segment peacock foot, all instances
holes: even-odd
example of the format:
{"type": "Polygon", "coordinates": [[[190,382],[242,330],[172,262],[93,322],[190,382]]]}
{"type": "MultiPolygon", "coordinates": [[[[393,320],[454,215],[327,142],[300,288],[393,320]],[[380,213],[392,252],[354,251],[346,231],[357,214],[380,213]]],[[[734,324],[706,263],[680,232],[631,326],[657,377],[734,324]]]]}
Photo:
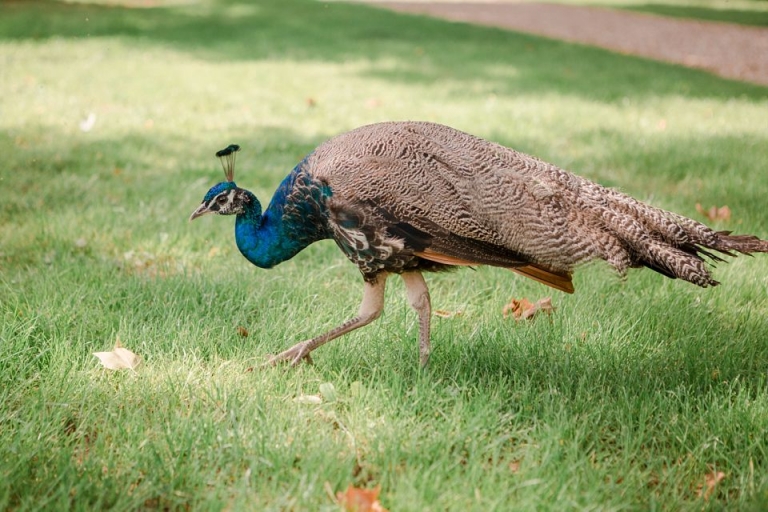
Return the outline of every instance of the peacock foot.
{"type": "Polygon", "coordinates": [[[268,361],[262,365],[262,367],[275,366],[279,363],[290,362],[291,367],[294,367],[301,363],[302,361],[309,364],[314,364],[310,354],[311,350],[309,346],[309,341],[304,341],[297,344],[279,354],[270,357],[268,361]]]}

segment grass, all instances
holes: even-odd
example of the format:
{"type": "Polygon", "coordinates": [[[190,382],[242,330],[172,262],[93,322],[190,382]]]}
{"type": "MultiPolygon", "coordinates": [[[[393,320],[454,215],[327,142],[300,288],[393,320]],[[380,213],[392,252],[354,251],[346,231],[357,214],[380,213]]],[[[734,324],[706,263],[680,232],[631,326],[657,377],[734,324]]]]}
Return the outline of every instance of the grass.
{"type": "Polygon", "coordinates": [[[361,124],[388,119],[422,119],[442,122],[523,150],[667,208],[698,218],[694,204],[731,206],[733,219],[715,226],[767,237],[765,163],[768,159],[768,90],[687,69],[497,30],[403,16],[356,5],[277,0],[248,4],[221,2],[116,5],[10,2],[0,4],[0,193],[0,509],[167,509],[338,510],[332,494],[351,485],[382,488],[382,504],[391,510],[758,510],[768,497],[765,426],[768,422],[768,258],[740,258],[715,270],[723,285],[706,291],[647,272],[634,272],[622,282],[601,265],[589,265],[576,276],[577,295],[554,295],[553,317],[519,326],[500,316],[510,297],[542,298],[551,291],[501,270],[484,268],[429,277],[434,307],[464,314],[434,321],[433,356],[428,372],[418,372],[415,316],[405,304],[402,284],[392,279],[385,316],[375,324],[319,349],[314,367],[245,372],[269,354],[331,327],[354,313],[362,289],[358,273],[327,240],[268,272],[252,268],[235,250],[230,219],[186,220],[209,186],[221,179],[213,152],[231,142],[242,144],[238,181],[266,200],[287,171],[320,141],[361,124]],[[146,360],[136,372],[100,369],[92,352],[110,349],[116,337],[146,360]],[[725,477],[708,493],[705,479],[719,471],[725,477]],[[321,392],[322,403],[303,403],[300,397],[321,392]],[[91,112],[95,121],[88,132],[80,128],[91,112]]]}

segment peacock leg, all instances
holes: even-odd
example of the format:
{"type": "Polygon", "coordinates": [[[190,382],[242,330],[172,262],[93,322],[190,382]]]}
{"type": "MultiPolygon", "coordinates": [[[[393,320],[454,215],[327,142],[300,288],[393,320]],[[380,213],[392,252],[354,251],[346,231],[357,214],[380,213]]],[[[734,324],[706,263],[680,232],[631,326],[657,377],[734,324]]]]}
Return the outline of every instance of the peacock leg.
{"type": "Polygon", "coordinates": [[[295,366],[303,360],[311,362],[310,353],[322,345],[340,336],[370,323],[381,315],[384,305],[384,298],[385,284],[387,277],[387,273],[381,273],[371,282],[365,281],[364,286],[364,295],[357,316],[347,321],[335,328],[317,337],[298,343],[285,351],[270,358],[265,365],[273,365],[282,361],[290,361],[291,365],[295,366]]]}
{"type": "Polygon", "coordinates": [[[430,336],[431,304],[428,288],[423,276],[420,272],[406,272],[401,275],[404,281],[407,295],[410,305],[417,311],[419,319],[419,351],[421,367],[425,367],[428,363],[430,352],[430,336]]]}

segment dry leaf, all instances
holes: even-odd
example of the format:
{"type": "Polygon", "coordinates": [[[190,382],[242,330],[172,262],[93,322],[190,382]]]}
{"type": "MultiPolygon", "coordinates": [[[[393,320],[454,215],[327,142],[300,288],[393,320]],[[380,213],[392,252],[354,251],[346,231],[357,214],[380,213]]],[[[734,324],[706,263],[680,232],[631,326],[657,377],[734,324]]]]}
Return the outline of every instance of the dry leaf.
{"type": "Polygon", "coordinates": [[[322,397],[318,395],[299,395],[293,399],[294,402],[302,404],[309,404],[314,405],[323,403],[322,397]]]}
{"type": "Polygon", "coordinates": [[[125,368],[134,369],[141,363],[141,357],[121,345],[119,338],[117,338],[113,350],[109,352],[96,352],[94,354],[100,361],[103,366],[112,370],[117,370],[125,368]]]}
{"type": "Polygon", "coordinates": [[[529,311],[534,305],[527,299],[524,298],[520,300],[512,299],[509,304],[505,305],[503,309],[503,317],[507,318],[510,314],[514,316],[515,319],[519,319],[524,311],[529,311]]]}
{"type": "Polygon", "coordinates": [[[725,472],[714,471],[705,475],[705,482],[703,485],[699,485],[697,491],[697,496],[703,497],[705,501],[708,500],[714,491],[717,484],[725,478],[725,472]]]}
{"type": "Polygon", "coordinates": [[[717,471],[713,471],[705,475],[705,481],[704,485],[699,485],[697,492],[697,496],[703,497],[706,502],[710,497],[714,491],[718,483],[723,480],[726,476],[724,472],[717,471]]]}
{"type": "Polygon", "coordinates": [[[443,318],[450,318],[463,315],[463,310],[452,311],[442,310],[438,309],[433,311],[433,314],[438,317],[443,318]]]}
{"type": "Polygon", "coordinates": [[[547,297],[534,302],[536,303],[531,303],[528,299],[524,298],[519,300],[513,298],[503,309],[503,315],[505,319],[511,314],[515,320],[523,320],[532,318],[540,312],[550,314],[556,309],[552,306],[551,297],[547,297]]]}
{"type": "Polygon", "coordinates": [[[354,487],[350,484],[345,492],[337,492],[336,497],[340,504],[344,506],[345,511],[350,512],[388,512],[383,507],[378,500],[381,488],[380,484],[375,489],[362,489],[354,487]]]}
{"type": "Polygon", "coordinates": [[[80,131],[87,132],[91,131],[95,124],[96,120],[96,116],[92,111],[87,117],[79,122],[80,131]]]}
{"type": "Polygon", "coordinates": [[[238,326],[237,329],[237,334],[242,337],[248,337],[249,333],[247,329],[246,328],[242,326],[238,326]]]}
{"type": "Polygon", "coordinates": [[[719,207],[713,206],[706,210],[705,210],[700,203],[696,203],[695,207],[698,212],[706,217],[709,221],[729,221],[731,218],[731,212],[730,208],[726,205],[719,207]]]}

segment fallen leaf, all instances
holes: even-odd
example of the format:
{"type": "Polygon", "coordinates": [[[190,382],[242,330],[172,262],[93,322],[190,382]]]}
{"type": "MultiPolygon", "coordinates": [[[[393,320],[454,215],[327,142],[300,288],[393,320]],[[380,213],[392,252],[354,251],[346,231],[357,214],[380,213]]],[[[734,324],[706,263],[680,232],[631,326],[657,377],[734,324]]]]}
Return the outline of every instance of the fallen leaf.
{"type": "Polygon", "coordinates": [[[717,471],[713,471],[705,475],[705,481],[704,485],[699,485],[697,492],[697,496],[702,497],[706,501],[708,501],[718,483],[723,480],[726,476],[724,472],[717,471]]]}
{"type": "Polygon", "coordinates": [[[524,311],[527,311],[533,308],[533,305],[528,299],[524,298],[520,300],[512,299],[509,304],[505,305],[503,309],[503,317],[507,318],[510,314],[514,316],[515,319],[519,319],[524,311]]]}
{"type": "Polygon", "coordinates": [[[731,218],[731,212],[730,208],[726,205],[721,207],[713,206],[705,210],[700,203],[696,203],[695,207],[698,212],[706,217],[709,221],[729,221],[731,218]]]}
{"type": "Polygon", "coordinates": [[[299,395],[293,399],[294,402],[302,404],[321,404],[323,401],[322,397],[318,395],[299,395]]]}
{"type": "Polygon", "coordinates": [[[95,124],[96,120],[96,116],[92,111],[87,117],[79,122],[79,127],[81,131],[86,132],[91,131],[95,124]]]}
{"type": "Polygon", "coordinates": [[[509,463],[509,469],[510,469],[512,473],[516,473],[519,471],[521,462],[520,460],[515,460],[509,463]]]}
{"type": "Polygon", "coordinates": [[[103,366],[112,370],[117,370],[125,368],[134,369],[141,363],[141,357],[121,345],[119,338],[117,338],[113,350],[109,352],[95,352],[94,354],[100,361],[103,366]]]}
{"type": "Polygon", "coordinates": [[[379,484],[375,489],[362,489],[354,487],[350,484],[345,492],[337,492],[336,497],[340,504],[344,506],[345,511],[350,512],[388,512],[383,507],[378,500],[381,488],[379,484]]]}
{"type": "Polygon", "coordinates": [[[464,311],[462,310],[452,311],[442,310],[438,309],[433,311],[433,314],[438,317],[443,318],[450,318],[463,315],[464,311]]]}
{"type": "Polygon", "coordinates": [[[238,326],[237,329],[237,334],[242,337],[248,337],[249,333],[247,329],[246,328],[242,326],[238,326]]]}
{"type": "Polygon", "coordinates": [[[506,318],[511,314],[515,320],[523,320],[532,318],[540,312],[551,314],[555,309],[552,304],[551,297],[547,297],[534,302],[536,303],[531,303],[528,299],[524,298],[519,300],[513,298],[503,309],[503,317],[506,318]]]}

